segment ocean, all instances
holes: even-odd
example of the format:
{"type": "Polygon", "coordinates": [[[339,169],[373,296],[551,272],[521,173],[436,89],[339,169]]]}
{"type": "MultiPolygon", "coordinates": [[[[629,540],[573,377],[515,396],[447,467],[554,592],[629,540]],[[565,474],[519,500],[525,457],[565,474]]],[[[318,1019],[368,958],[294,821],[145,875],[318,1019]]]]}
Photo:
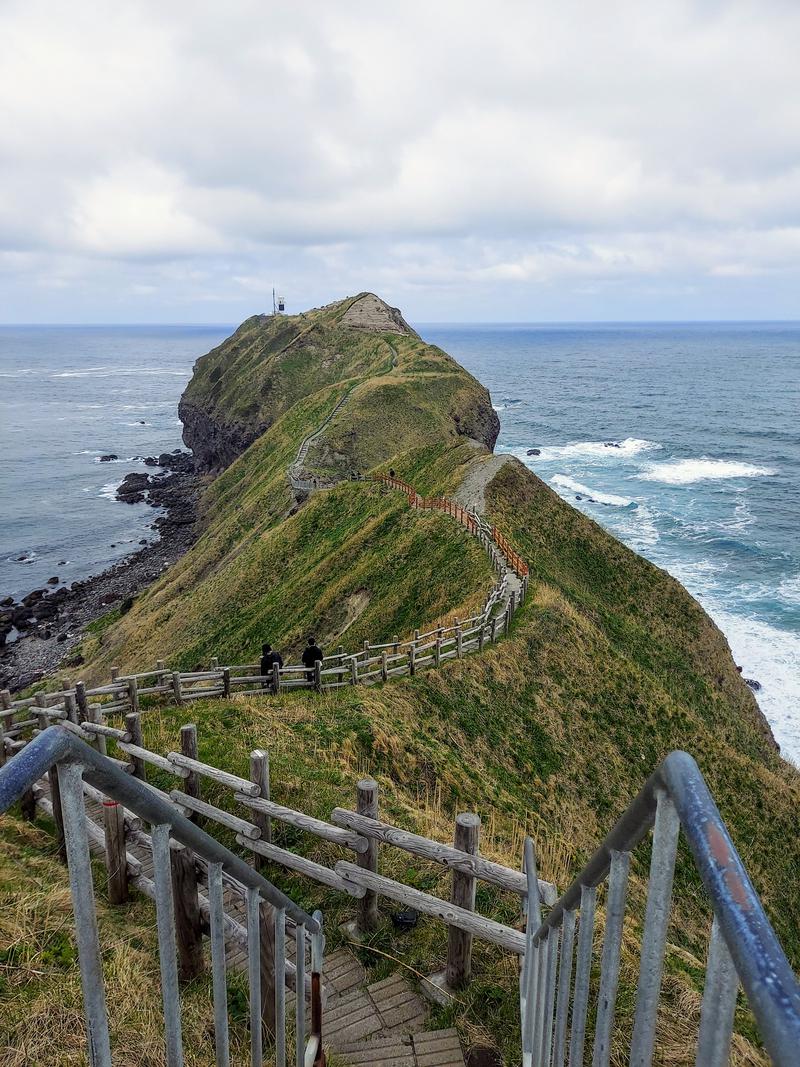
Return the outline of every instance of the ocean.
{"type": "Polygon", "coordinates": [[[490,389],[502,426],[496,450],[514,454],[558,493],[636,551],[680,580],[723,630],[744,676],[760,682],[757,698],[786,757],[800,764],[800,493],[800,324],[721,324],[424,326],[423,335],[450,353],[490,389]]]}
{"type": "MultiPolygon", "coordinates": [[[[453,355],[490,389],[502,426],[497,449],[518,456],[568,502],[592,517],[625,543],[679,579],[720,625],[745,676],[762,684],[756,696],[786,756],[800,763],[800,448],[800,324],[517,325],[420,324],[421,334],[453,355]]],[[[119,327],[0,327],[0,596],[21,596],[55,575],[67,583],[105,569],[153,536],[151,507],[117,503],[113,491],[128,471],[145,469],[142,458],[182,447],[176,406],[196,358],[228,336],[231,325],[119,327]],[[119,461],[99,463],[102,454],[117,454],[119,461]]]]}

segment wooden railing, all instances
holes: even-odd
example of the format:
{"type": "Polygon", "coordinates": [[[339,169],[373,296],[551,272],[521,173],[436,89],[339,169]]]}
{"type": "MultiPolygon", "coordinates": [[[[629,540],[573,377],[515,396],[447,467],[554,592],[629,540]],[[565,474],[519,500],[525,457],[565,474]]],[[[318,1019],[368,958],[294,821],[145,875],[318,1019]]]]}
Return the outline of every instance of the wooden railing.
{"type": "MultiPolygon", "coordinates": [[[[525,874],[479,855],[480,819],[472,813],[457,816],[452,846],[379,820],[378,785],[372,778],[357,782],[354,810],[336,807],[326,821],[274,801],[268,749],[251,752],[249,778],[237,776],[198,759],[198,732],[195,723],[180,728],[180,750],[160,754],[144,747],[139,713],[127,713],[123,728],[106,727],[98,734],[95,723],[64,720],[61,725],[133,777],[147,783],[148,767],[176,778],[176,787],[166,792],[149,783],[156,795],[208,832],[218,827],[234,833],[237,844],[250,854],[251,862],[261,871],[271,862],[356,900],[355,928],[365,933],[377,923],[377,897],[386,897],[440,920],[466,938],[450,937],[445,983],[456,988],[469,978],[473,936],[519,956],[525,951],[525,935],[519,930],[476,912],[472,886],[478,880],[524,899],[529,891],[525,874]],[[379,853],[385,846],[399,849],[453,871],[451,900],[442,899],[379,873],[379,853]],[[328,867],[275,844],[274,823],[284,824],[342,849],[341,857],[328,867]],[[234,810],[227,810],[203,798],[204,781],[223,788],[234,810]],[[108,756],[108,745],[116,748],[116,757],[108,756]]],[[[126,900],[130,885],[153,897],[153,883],[143,875],[141,862],[128,850],[132,847],[152,849],[152,840],[132,811],[102,808],[103,819],[113,818],[118,832],[109,835],[86,815],[90,839],[105,852],[108,876],[118,900],[126,900]]],[[[198,892],[197,878],[176,879],[174,889],[184,897],[176,903],[176,914],[202,916],[208,912],[208,900],[198,892]]],[[[26,811],[31,816],[37,805],[54,820],[59,843],[63,841],[62,817],[46,777],[34,784],[26,811]]],[[[178,952],[191,957],[199,930],[177,924],[178,952]]],[[[224,923],[229,937],[246,947],[249,933],[230,916],[224,923]]],[[[544,901],[554,903],[557,889],[549,882],[539,881],[539,891],[544,901]]],[[[99,790],[86,786],[86,803],[103,801],[99,790]]],[[[15,752],[26,746],[40,731],[34,730],[15,746],[15,752]]],[[[43,709],[39,712],[42,731],[50,721],[43,709]]],[[[287,978],[295,978],[293,965],[286,961],[287,978]]]]}

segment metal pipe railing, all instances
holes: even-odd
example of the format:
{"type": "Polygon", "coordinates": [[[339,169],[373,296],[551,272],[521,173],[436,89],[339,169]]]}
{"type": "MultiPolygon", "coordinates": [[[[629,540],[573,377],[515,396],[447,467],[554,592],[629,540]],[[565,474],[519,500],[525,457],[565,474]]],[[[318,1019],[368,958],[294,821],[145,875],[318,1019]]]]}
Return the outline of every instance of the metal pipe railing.
{"type": "MultiPolygon", "coordinates": [[[[321,1036],[321,990],[321,973],[323,942],[321,913],[309,915],[243,860],[183,816],[177,808],[142,781],[123,772],[114,761],[90,747],[65,726],[48,726],[0,770],[0,814],[30,790],[46,773],[57,782],[75,920],[88,1042],[88,1056],[91,1067],[111,1067],[111,1048],[94,898],[84,797],[84,782],[153,826],[150,835],[164,1019],[166,1067],[182,1067],[183,1057],[170,839],[174,838],[193,852],[208,868],[214,1022],[217,1063],[229,1063],[229,1046],[225,970],[225,916],[223,908],[223,874],[245,888],[248,908],[248,971],[250,979],[251,1034],[251,1064],[262,1066],[261,959],[260,939],[262,901],[272,905],[274,920],[275,1049],[276,1067],[285,1067],[286,1036],[285,991],[285,922],[288,915],[302,932],[303,947],[297,958],[304,957],[306,931],[312,938],[312,1018],[317,1022],[310,1041],[305,1047],[303,1011],[296,1014],[296,1040],[305,1053],[314,1052],[313,1064],[324,1064],[321,1036]]],[[[301,965],[298,997],[304,992],[301,965]]]]}
{"type": "MultiPolygon", "coordinates": [[[[683,832],[711,905],[713,915],[696,1056],[696,1067],[722,1067],[728,1060],[737,990],[740,982],[772,1061],[779,1067],[795,1066],[800,1045],[800,988],[695,761],[686,752],[673,752],[662,762],[572,884],[535,930],[529,922],[520,991],[523,1063],[554,1067],[575,1067],[585,1062],[586,1031],[592,970],[594,918],[598,887],[608,879],[604,940],[599,965],[599,989],[592,1047],[592,1067],[609,1067],[631,852],[653,827],[652,850],[642,934],[639,973],[629,1061],[633,1067],[648,1067],[653,1059],[657,1015],[679,834],[683,832]],[[574,979],[572,970],[576,925],[578,930],[574,979]],[[554,938],[561,933],[560,954],[557,958],[554,938]]],[[[526,844],[526,868],[533,864],[531,844],[526,844]]]]}

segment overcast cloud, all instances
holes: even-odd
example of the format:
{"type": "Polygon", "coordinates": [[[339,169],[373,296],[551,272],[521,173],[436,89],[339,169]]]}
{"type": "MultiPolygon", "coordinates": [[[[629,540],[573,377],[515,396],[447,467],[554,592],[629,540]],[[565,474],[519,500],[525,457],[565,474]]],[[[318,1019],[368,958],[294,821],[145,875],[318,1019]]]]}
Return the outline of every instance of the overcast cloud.
{"type": "Polygon", "coordinates": [[[139,0],[124,3],[0,0],[0,322],[235,321],[270,304],[273,280],[293,311],[367,288],[378,291],[416,321],[800,317],[800,3],[784,2],[522,0],[396,3],[139,0]]]}

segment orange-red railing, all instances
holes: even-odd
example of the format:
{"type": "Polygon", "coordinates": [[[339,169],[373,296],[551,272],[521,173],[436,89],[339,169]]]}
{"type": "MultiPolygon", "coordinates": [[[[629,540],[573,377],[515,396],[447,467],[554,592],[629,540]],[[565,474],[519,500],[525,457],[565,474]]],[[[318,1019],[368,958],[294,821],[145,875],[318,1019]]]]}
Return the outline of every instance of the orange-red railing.
{"type": "MultiPolygon", "coordinates": [[[[426,498],[420,496],[412,485],[401,479],[387,475],[381,474],[374,476],[375,480],[406,493],[410,506],[421,509],[439,510],[457,520],[473,534],[478,533],[479,525],[475,516],[456,502],[446,497],[426,498]]],[[[529,576],[529,567],[506,536],[493,525],[491,529],[491,536],[496,545],[505,556],[512,569],[522,578],[529,576]]]]}

